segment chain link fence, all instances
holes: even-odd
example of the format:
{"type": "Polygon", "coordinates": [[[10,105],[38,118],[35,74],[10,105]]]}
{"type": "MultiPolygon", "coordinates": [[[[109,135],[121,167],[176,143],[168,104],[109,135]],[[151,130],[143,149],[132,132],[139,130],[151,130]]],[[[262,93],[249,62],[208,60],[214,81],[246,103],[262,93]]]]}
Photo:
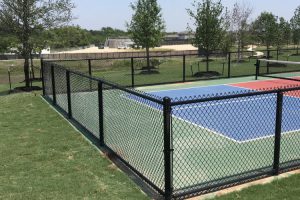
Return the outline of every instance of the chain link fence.
{"type": "MultiPolygon", "coordinates": [[[[257,59],[262,58],[282,60],[300,61],[300,54],[297,54],[298,49],[280,49],[276,50],[244,51],[239,52],[219,53],[211,53],[208,60],[204,56],[194,52],[181,52],[168,54],[168,52],[150,55],[149,66],[147,64],[147,58],[143,54],[135,56],[124,54],[124,57],[117,56],[111,57],[104,57],[100,59],[96,59],[88,58],[84,59],[62,60],[52,60],[51,62],[61,65],[68,69],[77,71],[103,79],[107,81],[116,83],[122,86],[131,87],[173,83],[225,78],[249,76],[254,76],[256,72],[255,64],[257,59]]],[[[288,67],[266,65],[261,67],[261,72],[267,74],[299,71],[298,68],[288,66],[288,67]]]]}
{"type": "Polygon", "coordinates": [[[257,179],[278,174],[293,169],[300,167],[300,115],[298,111],[300,104],[300,87],[291,86],[283,88],[278,88],[254,90],[247,90],[240,92],[192,97],[171,98],[167,97],[163,98],[132,89],[126,88],[114,83],[71,70],[51,62],[43,62],[43,75],[44,97],[60,109],[74,122],[85,130],[98,141],[100,146],[107,148],[113,155],[121,160],[126,166],[166,199],[182,199],[210,192],[257,179]]]}

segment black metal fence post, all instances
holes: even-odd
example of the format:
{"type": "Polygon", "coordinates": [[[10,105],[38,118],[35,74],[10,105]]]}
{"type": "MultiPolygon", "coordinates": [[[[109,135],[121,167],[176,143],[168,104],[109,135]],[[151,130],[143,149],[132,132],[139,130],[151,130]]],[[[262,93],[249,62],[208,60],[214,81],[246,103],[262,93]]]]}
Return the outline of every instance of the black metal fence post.
{"type": "Polygon", "coordinates": [[[70,77],[70,71],[67,70],[66,73],[67,87],[67,91],[68,107],[68,116],[70,120],[72,117],[72,111],[71,96],[71,92],[70,77]]]}
{"type": "Polygon", "coordinates": [[[278,175],[280,170],[280,154],[281,136],[282,120],[282,116],[283,98],[283,92],[278,92],[277,94],[276,119],[275,137],[274,154],[273,173],[274,175],[278,175]]]}
{"type": "Polygon", "coordinates": [[[171,199],[173,191],[172,170],[172,157],[173,151],[172,147],[171,118],[171,99],[167,97],[166,96],[163,100],[164,104],[163,105],[164,125],[164,154],[165,174],[165,199],[167,200],[171,199]]]}
{"type": "Polygon", "coordinates": [[[45,89],[44,74],[44,62],[42,57],[40,60],[41,69],[41,73],[42,87],[43,96],[45,96],[45,89]]]}
{"type": "Polygon", "coordinates": [[[98,93],[99,115],[99,138],[100,146],[104,146],[105,145],[104,138],[104,116],[103,99],[103,84],[100,80],[98,83],[98,93]]]}
{"type": "Polygon", "coordinates": [[[133,89],[135,87],[135,83],[134,70],[134,59],[135,58],[131,57],[131,79],[132,83],[131,81],[132,87],[133,89]]]}
{"type": "MultiPolygon", "coordinates": [[[[268,48],[267,53],[267,58],[269,61],[270,57],[270,50],[268,48]]],[[[268,75],[270,71],[269,70],[269,62],[267,62],[267,73],[268,75]]]]}
{"type": "Polygon", "coordinates": [[[56,103],[56,96],[55,81],[55,76],[54,69],[54,65],[51,65],[51,73],[52,87],[53,101],[53,105],[56,105],[57,101],[56,103]]]}
{"type": "Polygon", "coordinates": [[[279,48],[277,48],[276,53],[277,61],[279,58],[279,48]]]}
{"type": "Polygon", "coordinates": [[[88,59],[88,71],[90,76],[92,76],[92,72],[91,59],[88,59]]]}
{"type": "Polygon", "coordinates": [[[232,77],[231,76],[231,52],[228,52],[228,78],[232,77]]]}
{"type": "Polygon", "coordinates": [[[257,59],[255,66],[256,66],[256,71],[255,80],[258,80],[258,77],[260,73],[260,60],[257,59]]]}
{"type": "Polygon", "coordinates": [[[183,82],[187,81],[186,80],[186,55],[183,55],[183,82]]]}

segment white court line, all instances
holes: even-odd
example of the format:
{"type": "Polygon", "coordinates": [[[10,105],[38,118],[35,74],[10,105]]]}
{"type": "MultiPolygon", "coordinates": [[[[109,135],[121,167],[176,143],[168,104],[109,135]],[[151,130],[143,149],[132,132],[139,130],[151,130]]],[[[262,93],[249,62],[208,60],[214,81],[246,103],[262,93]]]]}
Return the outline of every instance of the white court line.
{"type": "MultiPolygon", "coordinates": [[[[258,82],[263,80],[257,80],[259,81],[252,80],[254,81],[249,81],[241,82],[226,84],[218,84],[210,85],[200,86],[196,86],[184,88],[176,88],[172,89],[158,90],[147,91],[147,93],[166,91],[182,90],[186,90],[198,88],[214,87],[217,86],[232,86],[231,84],[247,83],[254,82],[258,82]]],[[[139,89],[138,87],[137,89],[139,89]]],[[[249,91],[249,88],[248,89],[249,91]]]]}
{"type": "MultiPolygon", "coordinates": [[[[240,100],[232,100],[234,101],[227,100],[227,102],[214,103],[208,104],[210,103],[206,103],[203,105],[199,105],[189,106],[181,107],[176,109],[176,108],[173,110],[181,110],[194,108],[198,108],[214,106],[230,104],[233,103],[248,102],[260,100],[269,99],[276,97],[277,96],[271,96],[267,97],[264,97],[248,99],[240,100]]],[[[217,101],[221,101],[221,100],[215,100],[217,101]]],[[[244,97],[243,97],[241,98],[246,98],[244,97]]],[[[222,102],[223,101],[225,100],[222,100],[222,102]]],[[[197,104],[196,102],[195,104],[197,104]]]]}
{"type": "MultiPolygon", "coordinates": [[[[251,142],[255,142],[256,141],[270,138],[275,137],[275,132],[271,134],[267,134],[267,136],[260,137],[252,139],[240,141],[238,140],[236,140],[221,133],[211,129],[207,127],[202,126],[201,124],[197,124],[187,120],[180,118],[182,117],[177,116],[174,114],[172,114],[173,117],[178,119],[179,120],[192,125],[198,127],[207,131],[210,133],[226,139],[234,142],[240,144],[251,142]]],[[[159,109],[151,106],[142,102],[140,102],[135,99],[130,98],[126,95],[122,94],[121,97],[125,99],[129,100],[147,107],[152,109],[153,110],[161,112],[163,111],[159,109]]],[[[286,132],[283,132],[280,134],[284,135],[294,133],[298,131],[300,131],[300,129],[298,130],[294,130],[286,132]]],[[[260,100],[262,99],[275,98],[271,96],[272,97],[258,98],[256,98],[260,100]]],[[[154,103],[158,105],[161,105],[154,102],[152,103],[154,103]]],[[[147,101],[153,102],[149,100],[148,100],[147,101]]],[[[141,96],[140,98],[142,98],[141,96]]]]}

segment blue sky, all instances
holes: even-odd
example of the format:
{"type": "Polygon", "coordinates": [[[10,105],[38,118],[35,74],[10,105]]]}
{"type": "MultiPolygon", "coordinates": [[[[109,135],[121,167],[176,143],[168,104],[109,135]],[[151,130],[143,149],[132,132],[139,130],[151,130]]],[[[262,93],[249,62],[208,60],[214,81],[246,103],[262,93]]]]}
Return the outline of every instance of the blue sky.
{"type": "MultiPolygon", "coordinates": [[[[74,0],[76,7],[74,14],[77,19],[73,21],[73,25],[79,25],[84,28],[97,30],[107,26],[108,26],[125,30],[125,25],[126,21],[130,21],[132,13],[130,6],[129,8],[130,3],[137,0],[74,0]]],[[[245,2],[253,7],[253,13],[250,19],[254,19],[263,11],[272,12],[274,15],[288,19],[292,17],[296,7],[300,6],[300,0],[250,0],[246,1],[230,0],[222,0],[223,5],[231,9],[235,2],[245,2]]],[[[167,31],[185,31],[188,23],[192,23],[186,11],[186,8],[191,8],[191,3],[195,0],[158,0],[158,2],[161,6],[164,19],[166,23],[167,31]]]]}

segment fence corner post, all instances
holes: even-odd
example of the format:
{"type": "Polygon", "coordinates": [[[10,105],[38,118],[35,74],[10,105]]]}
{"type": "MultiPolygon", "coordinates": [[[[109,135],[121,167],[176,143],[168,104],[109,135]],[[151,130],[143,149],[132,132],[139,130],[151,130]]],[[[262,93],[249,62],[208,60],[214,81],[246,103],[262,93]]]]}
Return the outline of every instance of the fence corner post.
{"type": "Polygon", "coordinates": [[[56,99],[56,95],[55,80],[54,66],[52,63],[51,68],[51,74],[52,88],[53,101],[53,105],[56,105],[57,103],[56,99]]]}
{"type": "Polygon", "coordinates": [[[71,93],[70,78],[70,72],[68,69],[66,72],[67,88],[67,92],[68,108],[68,118],[71,119],[72,117],[72,112],[71,97],[71,93]]]}
{"type": "Polygon", "coordinates": [[[186,55],[183,55],[183,82],[186,82],[186,55]]]}
{"type": "Polygon", "coordinates": [[[103,105],[104,107],[103,102],[103,83],[100,81],[98,81],[98,97],[99,113],[99,140],[100,146],[104,146],[105,145],[104,138],[104,110],[103,105]]]}
{"type": "Polygon", "coordinates": [[[231,52],[228,52],[228,78],[231,78],[231,52]]]}
{"type": "Polygon", "coordinates": [[[88,59],[88,71],[90,76],[92,76],[92,72],[91,59],[88,59]]]}
{"type": "Polygon", "coordinates": [[[42,93],[44,97],[45,95],[45,89],[44,74],[44,61],[42,57],[40,60],[40,62],[41,70],[40,68],[41,72],[40,75],[42,83],[42,93]]]}
{"type": "Polygon", "coordinates": [[[173,188],[173,180],[172,167],[173,163],[172,162],[173,155],[172,138],[171,125],[172,127],[171,120],[171,100],[168,96],[163,99],[163,105],[164,125],[164,161],[165,171],[164,169],[165,175],[165,198],[166,200],[170,200],[172,198],[173,188]]]}
{"type": "Polygon", "coordinates": [[[134,59],[135,58],[131,57],[131,84],[133,89],[135,87],[135,83],[134,70],[134,59]]]}
{"type": "Polygon", "coordinates": [[[260,73],[260,61],[261,60],[257,59],[256,64],[254,64],[256,68],[255,80],[258,80],[258,77],[260,73]]]}
{"type": "Polygon", "coordinates": [[[275,136],[274,153],[273,173],[273,175],[279,175],[280,169],[280,154],[281,136],[282,122],[283,96],[283,91],[282,93],[281,91],[277,93],[277,97],[276,112],[275,136]]]}

